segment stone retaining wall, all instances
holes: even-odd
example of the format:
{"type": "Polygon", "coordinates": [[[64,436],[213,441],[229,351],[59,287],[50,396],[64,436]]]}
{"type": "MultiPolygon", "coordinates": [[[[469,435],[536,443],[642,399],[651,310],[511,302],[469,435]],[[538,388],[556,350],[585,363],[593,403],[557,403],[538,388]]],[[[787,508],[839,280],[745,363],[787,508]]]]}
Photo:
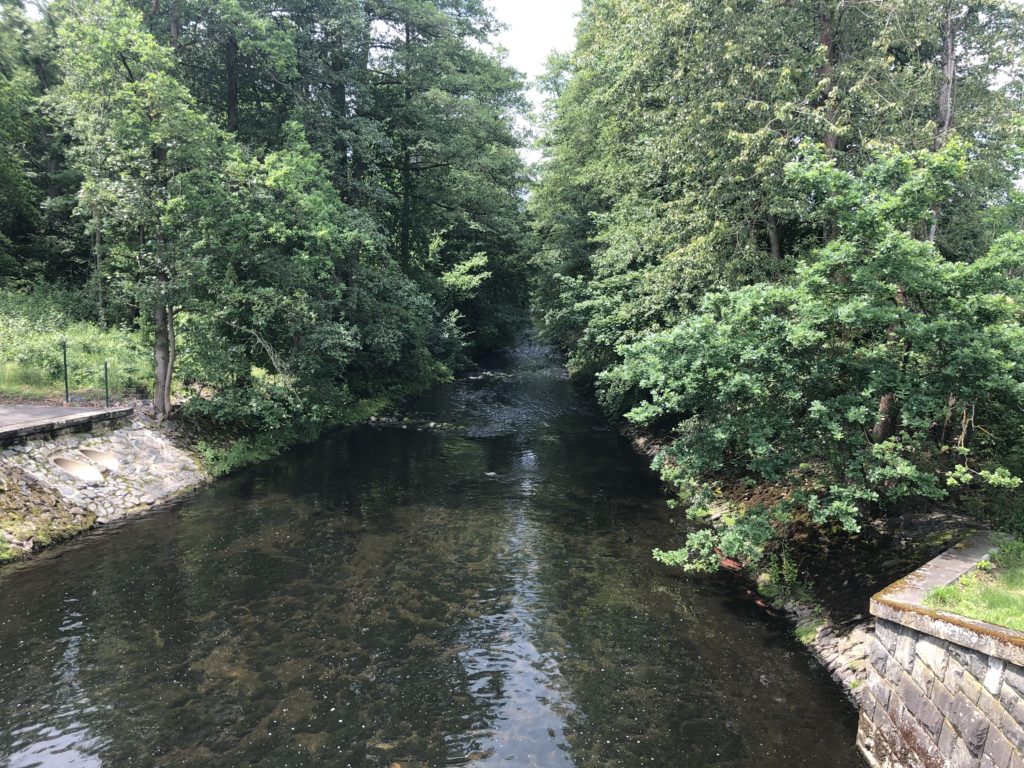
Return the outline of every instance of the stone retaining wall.
{"type": "Polygon", "coordinates": [[[870,764],[879,768],[1024,768],[1024,634],[924,607],[924,596],[937,586],[949,583],[972,568],[991,551],[994,542],[986,537],[978,537],[959,548],[955,548],[876,596],[870,606],[876,618],[875,637],[869,659],[869,681],[862,697],[858,745],[870,764]]]}
{"type": "Polygon", "coordinates": [[[0,452],[0,550],[28,552],[87,528],[125,518],[205,483],[209,479],[193,454],[175,445],[166,432],[137,412],[130,422],[97,422],[88,433],[65,430],[63,434],[28,437],[0,452]],[[78,479],[53,462],[58,457],[70,458],[102,469],[103,479],[93,482],[78,479]],[[92,448],[113,454],[120,463],[115,470],[102,467],[80,452],[81,448],[92,448]]]}

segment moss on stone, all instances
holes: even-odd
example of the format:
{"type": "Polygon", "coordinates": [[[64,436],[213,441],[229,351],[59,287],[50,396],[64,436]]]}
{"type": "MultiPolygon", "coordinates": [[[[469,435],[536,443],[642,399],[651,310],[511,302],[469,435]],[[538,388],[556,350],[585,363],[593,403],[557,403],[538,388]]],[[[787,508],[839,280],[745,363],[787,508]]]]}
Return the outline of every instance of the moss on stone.
{"type": "Polygon", "coordinates": [[[820,619],[815,618],[807,622],[799,625],[795,628],[794,633],[797,639],[804,644],[810,644],[817,636],[819,631],[824,624],[820,619]]]}
{"type": "Polygon", "coordinates": [[[19,558],[19,553],[10,546],[5,538],[0,537],[0,564],[11,562],[19,558]]]}

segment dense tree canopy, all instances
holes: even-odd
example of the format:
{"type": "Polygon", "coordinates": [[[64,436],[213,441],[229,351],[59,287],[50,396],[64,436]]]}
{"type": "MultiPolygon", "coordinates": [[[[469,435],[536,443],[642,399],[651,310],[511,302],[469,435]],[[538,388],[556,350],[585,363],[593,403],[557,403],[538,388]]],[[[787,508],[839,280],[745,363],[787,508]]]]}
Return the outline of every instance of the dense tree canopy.
{"type": "Polygon", "coordinates": [[[713,509],[720,525],[690,537],[690,548],[662,554],[669,561],[700,566],[715,552],[753,560],[797,519],[856,528],[865,516],[911,498],[936,498],[983,486],[1014,486],[1019,465],[1024,363],[1020,334],[1022,245],[1020,180],[1024,174],[1024,14],[1012,3],[903,2],[586,0],[574,53],[552,60],[544,162],[531,205],[540,242],[536,294],[547,332],[567,349],[574,372],[594,377],[604,406],[662,436],[665,444],[655,463],[699,517],[713,509]],[[757,505],[738,501],[750,484],[773,488],[757,505]]]}
{"type": "Polygon", "coordinates": [[[155,408],[166,416],[177,399],[202,417],[253,433],[334,422],[361,401],[390,397],[443,379],[475,352],[503,344],[523,317],[531,270],[535,312],[548,335],[566,349],[571,372],[594,381],[601,404],[661,439],[656,465],[697,517],[712,511],[719,523],[663,558],[697,567],[724,553],[754,561],[798,523],[855,530],[865,518],[911,500],[953,498],[1016,487],[1023,472],[1024,347],[1020,331],[1024,248],[1024,9],[1008,0],[584,0],[575,51],[551,58],[538,178],[528,197],[515,120],[524,108],[521,81],[491,46],[496,23],[483,0],[54,0],[33,20],[17,0],[0,0],[0,276],[9,292],[56,284],[78,297],[73,318],[146,336],[154,349],[155,408]]]}
{"type": "Polygon", "coordinates": [[[524,316],[526,285],[519,259],[524,244],[524,172],[514,120],[523,107],[520,77],[500,60],[489,42],[497,23],[477,0],[289,0],[271,5],[252,0],[55,0],[33,21],[16,0],[4,0],[0,12],[0,271],[11,288],[54,282],[81,291],[80,317],[138,328],[151,336],[155,358],[155,406],[164,415],[186,386],[203,393],[188,406],[214,418],[256,430],[296,420],[329,423],[356,400],[392,395],[444,379],[475,351],[503,344],[524,316]]]}

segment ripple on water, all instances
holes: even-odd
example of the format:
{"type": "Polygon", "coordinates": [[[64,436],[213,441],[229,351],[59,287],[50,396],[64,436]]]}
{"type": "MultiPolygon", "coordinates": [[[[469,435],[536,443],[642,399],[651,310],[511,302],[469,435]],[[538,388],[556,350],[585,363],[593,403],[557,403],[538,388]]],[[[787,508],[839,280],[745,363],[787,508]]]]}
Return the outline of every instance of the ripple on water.
{"type": "Polygon", "coordinates": [[[689,578],[653,563],[649,550],[677,537],[657,485],[627,446],[571,387],[556,355],[529,335],[517,349],[482,373],[437,389],[411,405],[427,420],[460,424],[462,434],[360,428],[337,434],[226,480],[167,511],[93,537],[0,576],[0,767],[39,766],[338,766],[424,768],[428,766],[728,766],[732,768],[855,767],[854,716],[841,693],[813,664],[785,627],[770,624],[725,577],[689,578]]]}

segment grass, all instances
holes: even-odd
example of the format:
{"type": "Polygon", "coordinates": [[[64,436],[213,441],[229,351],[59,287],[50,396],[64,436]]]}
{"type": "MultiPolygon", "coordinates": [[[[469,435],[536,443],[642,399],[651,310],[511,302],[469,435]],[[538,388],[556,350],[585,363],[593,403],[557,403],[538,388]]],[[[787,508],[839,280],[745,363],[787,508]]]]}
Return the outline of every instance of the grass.
{"type": "Polygon", "coordinates": [[[925,605],[1019,631],[1024,631],[1024,541],[1011,541],[1001,545],[990,561],[982,561],[976,568],[950,584],[932,590],[925,599],[925,605]]]}
{"type": "Polygon", "coordinates": [[[270,432],[263,432],[251,435],[208,437],[197,439],[194,446],[207,472],[216,477],[223,476],[241,468],[273,458],[297,444],[314,440],[327,430],[357,423],[379,413],[390,403],[387,398],[375,398],[356,401],[342,414],[327,424],[319,425],[302,433],[287,428],[270,432]]]}
{"type": "Polygon", "coordinates": [[[10,547],[5,538],[0,537],[0,564],[11,562],[18,558],[19,553],[10,547]]]}
{"type": "Polygon", "coordinates": [[[0,289],[0,396],[30,400],[62,400],[64,395],[63,343],[67,344],[69,383],[73,400],[102,398],[104,390],[104,360],[108,365],[111,395],[116,397],[125,393],[150,390],[152,373],[151,354],[139,331],[115,326],[106,328],[74,314],[69,308],[81,303],[75,293],[58,291],[26,293],[0,289]]]}

